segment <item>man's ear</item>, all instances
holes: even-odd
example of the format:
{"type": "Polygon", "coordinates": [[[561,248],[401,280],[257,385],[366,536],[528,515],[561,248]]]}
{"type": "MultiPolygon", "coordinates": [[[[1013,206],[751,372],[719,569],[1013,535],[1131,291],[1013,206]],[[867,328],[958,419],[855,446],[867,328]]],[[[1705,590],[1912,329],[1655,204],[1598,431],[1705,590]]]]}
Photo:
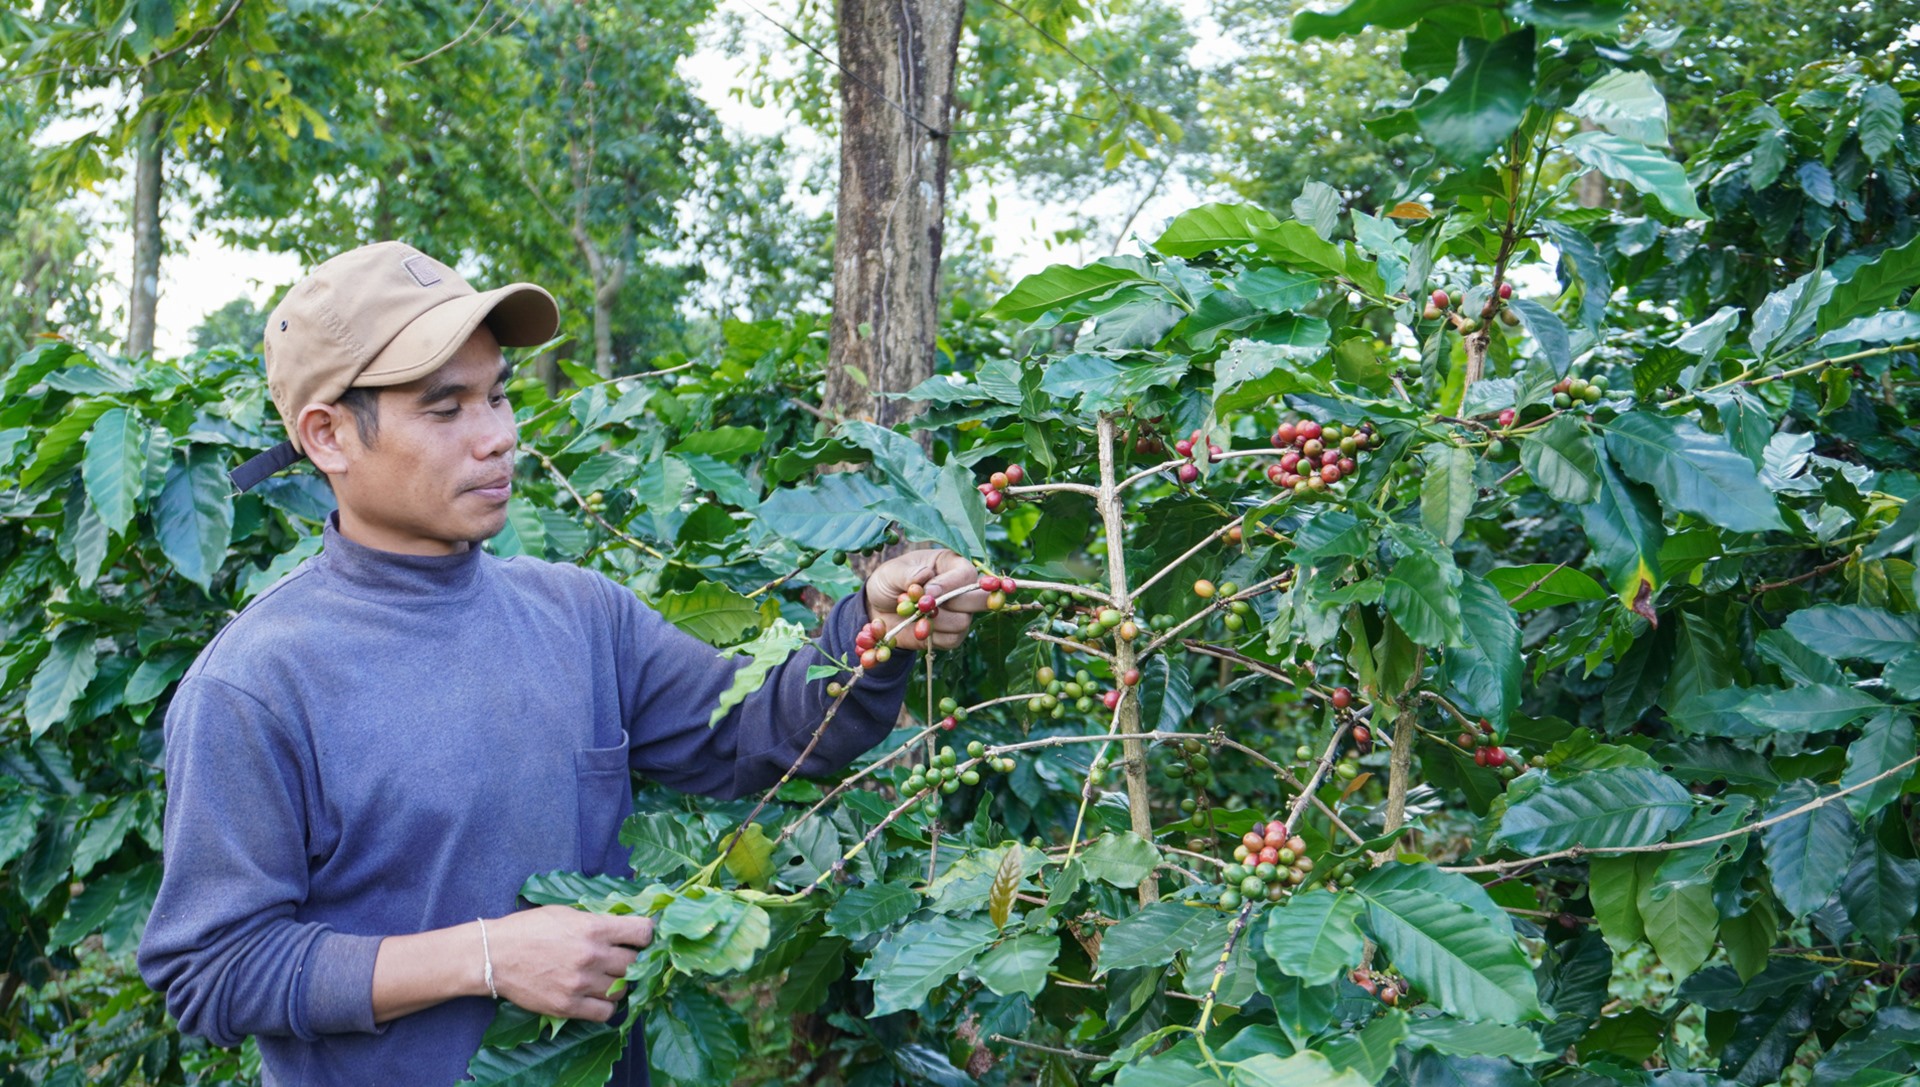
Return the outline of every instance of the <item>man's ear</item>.
{"type": "Polygon", "coordinates": [[[295,421],[301,445],[309,458],[322,473],[333,476],[345,473],[352,458],[359,450],[358,432],[347,410],[336,404],[315,402],[303,407],[295,421]]]}

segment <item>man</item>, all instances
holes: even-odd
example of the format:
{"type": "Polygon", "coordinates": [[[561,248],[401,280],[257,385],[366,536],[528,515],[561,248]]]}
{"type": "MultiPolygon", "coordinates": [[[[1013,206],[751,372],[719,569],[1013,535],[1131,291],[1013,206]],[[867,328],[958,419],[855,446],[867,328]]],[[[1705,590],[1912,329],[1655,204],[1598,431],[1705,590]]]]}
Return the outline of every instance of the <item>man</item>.
{"type": "MultiPolygon", "coordinates": [[[[234,473],[243,489],[305,455],[329,479],[339,507],[324,529],[324,550],[251,604],[210,643],[180,682],[167,714],[164,878],[140,950],[140,968],[185,1030],[230,1045],[257,1035],[269,1084],[446,1084],[462,1078],[500,997],[542,1014],[608,1020],[615,1008],[607,993],[653,934],[647,917],[601,917],[562,907],[516,910],[518,888],[530,874],[555,870],[628,873],[617,831],[632,808],[631,771],[685,791],[735,798],[768,787],[800,755],[830,700],[805,671],[823,658],[811,647],[795,655],[714,729],[706,721],[738,664],[677,630],[616,582],[574,566],[488,556],[477,545],[504,527],[517,439],[500,347],[544,343],[558,327],[553,298],[529,283],[478,294],[451,269],[400,243],[379,243],[328,260],[285,296],[266,327],[267,382],[289,442],[234,473]]],[[[829,614],[820,641],[843,661],[870,618],[892,618],[897,592],[915,580],[936,591],[970,582],[973,570],[953,552],[922,551],[891,560],[829,614]]],[[[887,734],[901,705],[914,654],[902,651],[859,681],[802,770],[818,774],[844,765],[887,734]]],[[[932,644],[957,645],[982,595],[972,591],[938,613],[932,644]]],[[[636,1040],[614,1082],[645,1083],[646,1068],[636,1040]]]]}

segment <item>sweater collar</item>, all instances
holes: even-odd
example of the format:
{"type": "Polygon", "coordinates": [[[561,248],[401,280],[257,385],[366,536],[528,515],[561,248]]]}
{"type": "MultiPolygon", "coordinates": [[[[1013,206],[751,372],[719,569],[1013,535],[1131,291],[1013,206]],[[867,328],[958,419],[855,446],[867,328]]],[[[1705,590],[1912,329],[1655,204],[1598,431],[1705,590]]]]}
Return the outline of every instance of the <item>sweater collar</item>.
{"type": "Polygon", "coordinates": [[[339,531],[337,510],[328,515],[323,532],[322,551],[316,561],[327,574],[353,595],[380,600],[402,599],[416,604],[465,599],[477,586],[485,551],[477,544],[462,552],[445,555],[408,555],[376,549],[350,540],[339,531]]]}

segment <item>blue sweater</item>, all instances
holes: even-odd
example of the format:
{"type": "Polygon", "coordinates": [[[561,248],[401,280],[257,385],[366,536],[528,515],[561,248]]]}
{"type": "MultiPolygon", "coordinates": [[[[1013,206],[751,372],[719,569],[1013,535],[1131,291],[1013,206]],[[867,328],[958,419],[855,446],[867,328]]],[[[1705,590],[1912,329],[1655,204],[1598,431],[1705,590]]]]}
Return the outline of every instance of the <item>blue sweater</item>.
{"type": "MultiPolygon", "coordinates": [[[[740,662],[681,632],[614,581],[573,566],[470,552],[442,557],[397,556],[350,542],[329,522],[322,552],[248,606],[207,647],[181,681],[166,715],[164,878],[139,950],[139,969],[185,1030],[226,1046],[256,1034],[269,1085],[437,1085],[459,1081],[494,1012],[489,998],[461,998],[375,1026],[370,993],[380,939],[509,914],[526,877],[553,870],[629,874],[617,832],[632,809],[631,771],[683,791],[731,799],[772,785],[797,756],[824,715],[826,681],[805,681],[816,650],[799,651],[714,729],[707,719],[740,662]]],[[[817,774],[843,766],[888,734],[905,694],[912,654],[900,653],[857,685],[802,771],[817,774]]],[[[820,640],[845,660],[866,617],[859,592],[835,605],[820,640]]],[[[625,1074],[644,1083],[636,1028],[625,1074]]]]}

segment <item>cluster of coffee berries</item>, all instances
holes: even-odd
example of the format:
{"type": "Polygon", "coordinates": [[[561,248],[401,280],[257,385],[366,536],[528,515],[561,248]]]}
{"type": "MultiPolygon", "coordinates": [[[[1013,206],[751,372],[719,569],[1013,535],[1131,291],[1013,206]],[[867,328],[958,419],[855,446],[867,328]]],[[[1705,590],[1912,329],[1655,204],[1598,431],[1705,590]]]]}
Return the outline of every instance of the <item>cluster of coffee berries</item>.
{"type": "MultiPolygon", "coordinates": [[[[982,778],[980,770],[970,767],[959,769],[959,756],[951,745],[943,746],[927,765],[915,765],[911,767],[904,782],[898,786],[906,796],[925,796],[924,812],[937,815],[940,795],[953,795],[963,786],[969,787],[978,785],[982,778]]],[[[1016,764],[1011,757],[983,758],[984,747],[976,740],[968,747],[969,758],[977,760],[990,772],[1010,773],[1016,764]]]]}
{"type": "MultiPolygon", "coordinates": [[[[1211,760],[1202,741],[1190,738],[1169,746],[1175,754],[1166,771],[1169,776],[1176,779],[1184,779],[1193,790],[1204,790],[1212,784],[1211,760]]],[[[1183,812],[1191,815],[1198,806],[1189,798],[1181,804],[1183,812]]]]}
{"type": "Polygon", "coordinates": [[[1428,321],[1448,318],[1458,333],[1467,334],[1479,331],[1482,326],[1482,318],[1497,312],[1502,323],[1510,327],[1518,325],[1521,319],[1505,304],[1514,296],[1511,283],[1501,282],[1495,296],[1479,314],[1456,312],[1451,309],[1455,300],[1443,289],[1432,290],[1421,316],[1428,321]]]}
{"type": "Polygon", "coordinates": [[[1492,738],[1492,728],[1489,722],[1482,720],[1479,724],[1479,731],[1463,730],[1455,742],[1463,749],[1472,751],[1473,760],[1477,766],[1492,769],[1503,779],[1510,779],[1518,773],[1514,758],[1492,738]]]}
{"type": "Polygon", "coordinates": [[[1271,437],[1274,448],[1287,450],[1277,462],[1268,466],[1266,473],[1270,482],[1297,495],[1323,491],[1356,471],[1363,452],[1377,441],[1371,421],[1349,428],[1308,419],[1281,423],[1271,437]]]}
{"type": "Polygon", "coordinates": [[[913,637],[921,641],[927,641],[932,635],[932,617],[938,610],[937,598],[928,592],[924,586],[918,583],[912,583],[897,596],[896,613],[903,618],[918,615],[912,629],[913,637]]]}
{"type": "Polygon", "coordinates": [[[1144,420],[1138,427],[1132,448],[1136,455],[1144,457],[1157,456],[1164,453],[1166,447],[1164,441],[1154,433],[1154,425],[1161,423],[1165,416],[1157,415],[1144,420]]]}
{"type": "Polygon", "coordinates": [[[1289,836],[1283,819],[1275,819],[1265,823],[1256,823],[1235,848],[1233,855],[1236,863],[1227,867],[1224,873],[1226,888],[1220,895],[1219,904],[1223,909],[1236,909],[1245,901],[1264,899],[1270,902],[1281,901],[1306,880],[1315,863],[1307,854],[1305,840],[1298,836],[1289,836]]]}
{"type": "Polygon", "coordinates": [[[966,720],[968,715],[968,710],[951,697],[943,697],[937,705],[942,716],[938,722],[939,727],[947,731],[953,730],[959,722],[966,720]]]}
{"type": "MultiPolygon", "coordinates": [[[[1236,632],[1242,629],[1252,612],[1252,605],[1247,600],[1230,600],[1221,620],[1228,631],[1236,632]]],[[[1199,579],[1194,582],[1192,590],[1196,596],[1204,600],[1211,599],[1217,594],[1231,598],[1239,592],[1240,588],[1235,582],[1224,582],[1217,586],[1207,579],[1199,579]]]]}
{"type": "Polygon", "coordinates": [[[986,483],[978,484],[977,489],[983,496],[986,507],[989,511],[997,514],[1012,502],[1006,492],[1009,487],[1020,484],[1024,478],[1024,470],[1020,464],[1009,464],[1004,470],[994,472],[986,483]]]}
{"type": "Polygon", "coordinates": [[[586,510],[592,513],[600,513],[604,511],[606,501],[604,491],[594,491],[585,496],[583,500],[583,505],[586,510]]]}
{"type": "Polygon", "coordinates": [[[981,576],[978,581],[977,587],[988,594],[986,605],[988,610],[995,611],[1002,610],[1013,598],[1018,586],[1014,578],[1002,577],[990,574],[981,576]]]}
{"type": "MultiPolygon", "coordinates": [[[[1351,757],[1343,757],[1332,766],[1334,775],[1343,780],[1351,781],[1359,775],[1361,766],[1351,757]]],[[[1319,756],[1314,748],[1303,743],[1294,750],[1295,760],[1302,763],[1311,763],[1319,756]]],[[[1366,739],[1371,743],[1371,736],[1368,732],[1366,739]]]]}
{"type": "Polygon", "coordinates": [[[1011,756],[1001,756],[987,757],[985,753],[985,745],[980,741],[969,742],[966,749],[969,759],[983,760],[983,764],[991,771],[1001,773],[1011,773],[1016,767],[1015,759],[1011,756]]]}
{"type": "Polygon", "coordinates": [[[1209,461],[1218,460],[1223,452],[1222,448],[1206,439],[1204,429],[1195,428],[1187,438],[1176,441],[1174,447],[1175,453],[1187,461],[1177,468],[1176,476],[1182,484],[1189,484],[1198,479],[1200,472],[1194,461],[1194,453],[1204,445],[1209,461]]]}
{"type": "Polygon", "coordinates": [[[1591,379],[1586,379],[1576,374],[1570,374],[1552,386],[1554,407],[1561,410],[1572,408],[1576,403],[1589,406],[1598,403],[1604,396],[1608,388],[1608,379],[1603,375],[1596,375],[1591,379]]]}
{"type": "Polygon", "coordinates": [[[1377,997],[1386,1006],[1396,1006],[1408,991],[1407,983],[1403,979],[1392,976],[1385,972],[1365,969],[1356,969],[1351,973],[1350,978],[1354,985],[1377,997]]]}
{"type": "Polygon", "coordinates": [[[1079,713],[1093,713],[1096,696],[1110,710],[1118,704],[1119,689],[1102,690],[1091,673],[1084,669],[1077,671],[1071,678],[1061,679],[1051,666],[1043,666],[1036,670],[1035,679],[1038,692],[1027,699],[1028,709],[1036,715],[1059,719],[1063,717],[1069,705],[1079,713]]]}
{"type": "Polygon", "coordinates": [[[884,621],[875,619],[864,626],[855,638],[855,648],[860,654],[861,667],[870,669],[879,664],[887,662],[891,658],[892,648],[887,639],[888,627],[884,621]]]}

